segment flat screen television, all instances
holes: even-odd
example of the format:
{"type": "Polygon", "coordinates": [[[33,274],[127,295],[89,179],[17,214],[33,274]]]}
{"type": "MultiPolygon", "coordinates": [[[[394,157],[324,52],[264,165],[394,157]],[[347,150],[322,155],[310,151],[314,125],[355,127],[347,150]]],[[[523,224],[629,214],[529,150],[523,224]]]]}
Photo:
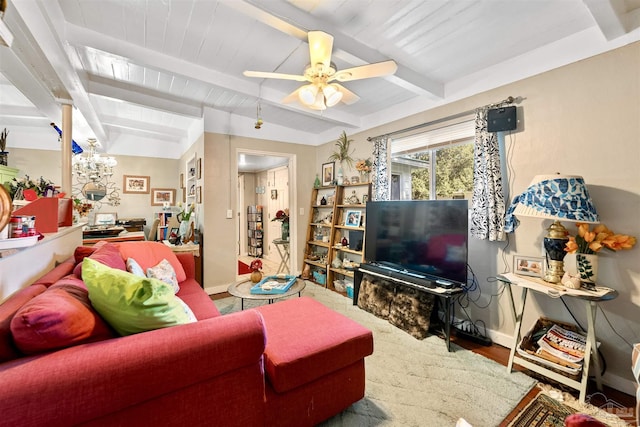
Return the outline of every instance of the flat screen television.
{"type": "Polygon", "coordinates": [[[433,280],[443,279],[467,286],[468,231],[468,200],[414,200],[410,201],[369,201],[366,207],[365,262],[394,266],[401,270],[405,270],[423,275],[433,280]]]}

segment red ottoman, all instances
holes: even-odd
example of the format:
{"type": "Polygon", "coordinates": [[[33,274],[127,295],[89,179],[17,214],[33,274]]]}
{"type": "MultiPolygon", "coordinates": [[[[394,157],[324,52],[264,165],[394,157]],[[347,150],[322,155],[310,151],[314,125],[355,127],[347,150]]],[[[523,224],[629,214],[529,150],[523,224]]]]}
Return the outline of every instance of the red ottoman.
{"type": "Polygon", "coordinates": [[[267,339],[265,353],[267,425],[290,426],[312,426],[342,411],[364,396],[365,375],[364,358],[373,353],[373,337],[370,330],[308,297],[296,298],[257,308],[263,316],[267,339]]]}

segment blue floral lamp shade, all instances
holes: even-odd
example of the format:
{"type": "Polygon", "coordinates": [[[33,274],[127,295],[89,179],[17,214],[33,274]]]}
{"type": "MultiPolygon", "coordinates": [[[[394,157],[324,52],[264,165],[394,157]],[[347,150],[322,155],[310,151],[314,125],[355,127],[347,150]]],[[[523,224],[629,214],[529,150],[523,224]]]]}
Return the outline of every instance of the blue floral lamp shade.
{"type": "Polygon", "coordinates": [[[547,262],[544,280],[553,283],[559,283],[564,275],[564,268],[563,261],[565,254],[564,248],[568,238],[568,233],[560,221],[595,223],[599,222],[598,215],[583,178],[579,176],[563,175],[536,175],[527,189],[513,200],[505,217],[505,231],[513,232],[518,225],[517,215],[555,220],[553,224],[548,228],[548,233],[544,240],[547,262]]]}

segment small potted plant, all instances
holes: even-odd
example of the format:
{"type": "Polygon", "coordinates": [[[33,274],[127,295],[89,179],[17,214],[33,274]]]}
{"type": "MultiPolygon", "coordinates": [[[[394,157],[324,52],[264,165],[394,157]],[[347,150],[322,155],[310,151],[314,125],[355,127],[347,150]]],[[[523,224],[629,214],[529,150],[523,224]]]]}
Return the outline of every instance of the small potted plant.
{"type": "MultiPolygon", "coordinates": [[[[336,150],[330,155],[329,160],[332,161],[338,161],[340,164],[340,168],[338,172],[338,181],[341,181],[344,171],[342,169],[345,163],[351,168],[353,164],[353,158],[351,157],[354,151],[350,151],[350,145],[353,140],[348,138],[346,133],[344,130],[338,139],[337,139],[335,144],[336,150]]],[[[342,181],[337,183],[341,185],[342,181]]]]}
{"type": "Polygon", "coordinates": [[[259,283],[262,279],[262,274],[261,270],[263,266],[261,261],[260,259],[256,259],[251,262],[250,267],[250,268],[252,272],[250,276],[250,280],[254,283],[259,283]]]}
{"type": "Polygon", "coordinates": [[[8,133],[9,133],[5,127],[4,129],[0,134],[0,165],[8,166],[8,152],[5,151],[6,147],[8,133]]]}

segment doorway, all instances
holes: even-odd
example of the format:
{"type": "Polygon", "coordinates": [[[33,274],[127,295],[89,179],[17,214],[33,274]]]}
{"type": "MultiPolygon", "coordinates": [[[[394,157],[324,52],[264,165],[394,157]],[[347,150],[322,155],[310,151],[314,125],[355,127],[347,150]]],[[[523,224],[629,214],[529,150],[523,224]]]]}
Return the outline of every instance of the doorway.
{"type": "Polygon", "coordinates": [[[239,261],[247,265],[258,256],[263,261],[263,274],[268,275],[279,273],[293,274],[294,257],[286,255],[293,252],[295,244],[295,224],[290,222],[290,232],[289,243],[276,245],[273,240],[279,240],[282,235],[282,224],[278,221],[272,221],[278,211],[288,209],[290,213],[295,212],[294,190],[292,186],[296,156],[288,154],[237,149],[237,176],[238,180],[237,195],[237,256],[239,261]],[[261,246],[259,250],[256,248],[257,236],[261,237],[261,246]]]}

